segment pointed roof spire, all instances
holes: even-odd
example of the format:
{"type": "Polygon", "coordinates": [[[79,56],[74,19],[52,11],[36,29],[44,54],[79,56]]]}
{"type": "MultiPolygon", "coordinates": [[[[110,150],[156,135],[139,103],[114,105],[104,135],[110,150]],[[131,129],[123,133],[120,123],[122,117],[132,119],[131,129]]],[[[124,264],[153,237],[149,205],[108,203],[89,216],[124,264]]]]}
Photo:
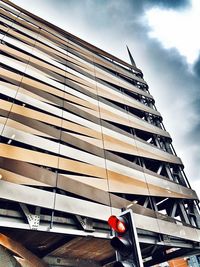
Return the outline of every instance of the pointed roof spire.
{"type": "Polygon", "coordinates": [[[129,49],[127,45],[126,45],[129,56],[131,63],[133,66],[134,67],[136,67],[136,64],[129,49]]]}

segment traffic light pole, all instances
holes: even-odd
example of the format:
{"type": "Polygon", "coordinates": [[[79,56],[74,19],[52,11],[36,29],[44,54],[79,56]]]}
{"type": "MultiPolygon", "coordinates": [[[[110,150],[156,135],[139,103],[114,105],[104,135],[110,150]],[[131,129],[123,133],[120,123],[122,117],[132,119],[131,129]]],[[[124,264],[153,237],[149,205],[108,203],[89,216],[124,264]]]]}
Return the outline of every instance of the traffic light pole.
{"type": "Polygon", "coordinates": [[[133,214],[132,210],[125,210],[118,216],[113,216],[113,215],[109,218],[108,222],[113,231],[114,235],[114,236],[111,240],[111,244],[114,249],[115,248],[117,261],[113,263],[113,267],[143,267],[143,263],[138,238],[137,232],[134,221],[133,214]]]}

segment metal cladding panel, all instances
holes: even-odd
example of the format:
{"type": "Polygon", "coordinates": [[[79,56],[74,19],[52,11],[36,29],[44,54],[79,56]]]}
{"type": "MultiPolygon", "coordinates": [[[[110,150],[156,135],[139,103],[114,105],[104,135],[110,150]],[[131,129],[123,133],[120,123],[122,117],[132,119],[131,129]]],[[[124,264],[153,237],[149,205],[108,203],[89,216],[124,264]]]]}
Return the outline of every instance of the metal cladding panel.
{"type": "Polygon", "coordinates": [[[1,23],[0,27],[1,33],[0,55],[1,63],[0,96],[0,130],[1,134],[0,155],[0,174],[1,179],[0,196],[1,200],[23,203],[73,215],[86,217],[105,222],[111,213],[119,213],[121,208],[131,207],[134,211],[137,228],[175,237],[199,242],[200,236],[198,217],[197,195],[190,187],[184,173],[182,161],[175,153],[171,143],[171,137],[162,124],[162,117],[155,107],[153,98],[148,91],[148,87],[139,69],[68,33],[5,0],[0,2],[1,23]]]}

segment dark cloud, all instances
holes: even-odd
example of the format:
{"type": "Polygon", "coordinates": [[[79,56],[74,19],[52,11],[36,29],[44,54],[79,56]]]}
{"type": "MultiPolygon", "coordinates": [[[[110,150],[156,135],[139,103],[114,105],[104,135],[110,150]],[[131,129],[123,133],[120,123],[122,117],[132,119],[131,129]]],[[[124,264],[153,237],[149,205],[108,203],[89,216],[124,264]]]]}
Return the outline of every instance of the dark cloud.
{"type": "MultiPolygon", "coordinates": [[[[192,137],[192,143],[195,142],[197,142],[198,145],[200,142],[200,122],[198,122],[193,128],[189,136],[191,139],[192,137]]],[[[199,103],[200,105],[200,100],[199,103]]]]}
{"type": "Polygon", "coordinates": [[[189,141],[190,144],[196,144],[199,148],[199,157],[200,155],[200,87],[199,90],[195,95],[196,99],[192,102],[192,106],[194,110],[195,115],[196,114],[195,118],[193,122],[191,122],[191,127],[188,131],[187,133],[187,137],[189,141]]]}
{"type": "Polygon", "coordinates": [[[174,9],[187,7],[190,3],[189,0],[149,0],[144,2],[148,2],[147,4],[159,6],[161,6],[165,8],[174,8],[174,9]]]}
{"type": "Polygon", "coordinates": [[[189,5],[190,7],[190,0],[128,0],[128,1],[134,10],[136,11],[135,14],[141,15],[141,13],[140,12],[148,8],[155,7],[157,6],[158,7],[174,9],[178,9],[187,8],[189,5]]]}
{"type": "Polygon", "coordinates": [[[195,119],[192,123],[191,121],[191,128],[188,132],[187,136],[189,139],[191,144],[197,143],[196,144],[198,147],[199,145],[199,161],[200,159],[200,54],[199,56],[195,63],[193,67],[193,69],[196,79],[196,85],[197,89],[194,95],[192,95],[192,100],[193,98],[192,105],[191,105],[193,109],[195,114],[196,114],[195,119]]]}
{"type": "MultiPolygon", "coordinates": [[[[200,90],[199,88],[198,98],[194,100],[196,101],[193,102],[193,105],[195,109],[197,114],[199,115],[200,113],[200,90]]],[[[199,132],[200,134],[200,131],[199,132]]]]}
{"type": "Polygon", "coordinates": [[[200,54],[199,57],[196,61],[194,65],[193,69],[196,75],[200,78],[200,54]]]}

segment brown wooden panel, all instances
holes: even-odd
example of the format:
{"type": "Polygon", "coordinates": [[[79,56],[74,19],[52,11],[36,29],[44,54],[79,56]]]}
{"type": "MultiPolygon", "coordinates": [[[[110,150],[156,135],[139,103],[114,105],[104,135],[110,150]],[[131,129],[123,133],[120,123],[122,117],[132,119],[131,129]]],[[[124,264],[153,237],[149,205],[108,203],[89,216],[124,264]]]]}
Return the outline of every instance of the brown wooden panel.
{"type": "Polygon", "coordinates": [[[110,244],[110,241],[91,237],[78,237],[70,241],[52,252],[50,255],[58,257],[68,257],[69,254],[71,258],[72,257],[73,257],[81,259],[92,259],[98,261],[100,261],[104,259],[104,258],[108,258],[114,255],[114,251],[110,244]]]}

